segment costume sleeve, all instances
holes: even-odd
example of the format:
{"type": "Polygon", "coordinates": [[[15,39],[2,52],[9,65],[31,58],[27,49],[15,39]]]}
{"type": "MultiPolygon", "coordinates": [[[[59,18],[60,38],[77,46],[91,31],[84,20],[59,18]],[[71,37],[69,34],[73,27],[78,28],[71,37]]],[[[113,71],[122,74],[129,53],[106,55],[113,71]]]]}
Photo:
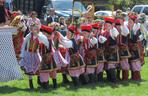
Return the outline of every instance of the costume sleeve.
{"type": "Polygon", "coordinates": [[[31,22],[31,18],[29,18],[27,22],[27,26],[29,27],[31,22]]]}
{"type": "Polygon", "coordinates": [[[20,57],[22,57],[23,59],[24,55],[25,47],[26,47],[28,43],[27,43],[31,37],[31,36],[30,32],[25,38],[23,44],[22,45],[20,57]]]}
{"type": "Polygon", "coordinates": [[[38,38],[40,42],[44,44],[48,49],[49,47],[49,43],[47,38],[44,34],[40,32],[38,35],[38,38]]]}
{"type": "Polygon", "coordinates": [[[129,34],[129,30],[127,26],[124,24],[125,25],[121,26],[121,33],[123,36],[127,36],[129,34]]]}
{"type": "Polygon", "coordinates": [[[98,39],[99,43],[103,44],[104,43],[107,41],[107,38],[103,36],[100,35],[98,39]]]}
{"type": "Polygon", "coordinates": [[[60,44],[64,46],[66,48],[73,48],[73,42],[70,40],[60,40],[60,44]]]}
{"type": "Polygon", "coordinates": [[[116,28],[114,28],[110,30],[110,35],[111,33],[112,38],[118,38],[116,37],[120,34],[119,33],[116,28]]]}
{"type": "Polygon", "coordinates": [[[97,44],[98,41],[97,38],[93,37],[90,39],[91,44],[93,45],[97,44]]]}
{"type": "Polygon", "coordinates": [[[67,38],[65,37],[60,33],[58,33],[60,36],[60,44],[64,46],[66,48],[73,48],[73,42],[67,38]]]}
{"type": "Polygon", "coordinates": [[[139,30],[141,25],[139,24],[141,23],[136,23],[138,24],[134,24],[133,29],[133,30],[135,36],[139,30]]]}

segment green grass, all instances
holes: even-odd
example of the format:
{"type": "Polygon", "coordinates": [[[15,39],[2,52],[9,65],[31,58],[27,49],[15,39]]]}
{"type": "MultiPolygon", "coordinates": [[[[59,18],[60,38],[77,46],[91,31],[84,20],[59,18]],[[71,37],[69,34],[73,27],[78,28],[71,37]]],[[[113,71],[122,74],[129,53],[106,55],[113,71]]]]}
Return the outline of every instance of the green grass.
{"type": "MultiPolygon", "coordinates": [[[[148,96],[148,68],[147,61],[148,63],[148,58],[145,58],[145,62],[146,62],[142,69],[142,73],[141,71],[142,77],[142,82],[135,82],[130,80],[127,82],[121,82],[121,81],[116,85],[118,86],[113,86],[111,83],[107,82],[106,82],[103,84],[97,84],[99,83],[93,84],[82,86],[80,88],[76,89],[68,85],[64,86],[61,85],[62,79],[61,80],[61,75],[58,75],[58,80],[59,88],[55,90],[51,88],[50,89],[49,91],[44,91],[38,88],[38,86],[36,82],[36,77],[34,77],[34,84],[36,89],[33,91],[29,91],[28,88],[28,79],[26,75],[24,79],[25,80],[13,81],[5,83],[0,83],[0,96],[148,96]]],[[[52,83],[50,79],[50,83],[52,86],[52,83]]]]}

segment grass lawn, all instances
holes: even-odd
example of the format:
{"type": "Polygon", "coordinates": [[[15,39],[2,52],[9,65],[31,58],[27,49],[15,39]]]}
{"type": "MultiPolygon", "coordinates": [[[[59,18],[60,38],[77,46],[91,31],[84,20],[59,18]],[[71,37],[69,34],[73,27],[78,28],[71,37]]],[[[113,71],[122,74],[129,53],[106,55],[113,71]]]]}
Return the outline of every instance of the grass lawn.
{"type": "MultiPolygon", "coordinates": [[[[147,61],[148,63],[148,58],[145,58],[145,62],[146,62],[142,69],[142,73],[141,71],[142,77],[142,82],[136,82],[129,80],[128,82],[124,82],[122,81],[118,82],[117,86],[113,86],[111,83],[107,82],[103,83],[104,84],[99,84],[99,83],[82,86],[80,88],[76,89],[68,85],[64,86],[61,85],[62,79],[61,80],[61,75],[58,75],[58,80],[59,88],[56,90],[55,90],[51,88],[50,89],[49,91],[44,91],[38,88],[38,86],[36,82],[36,77],[34,77],[34,84],[36,89],[33,91],[29,91],[28,88],[28,78],[25,76],[24,80],[14,81],[9,82],[5,83],[0,83],[0,96],[148,96],[148,66],[147,61]]],[[[50,84],[52,83],[50,80],[50,84]]]]}

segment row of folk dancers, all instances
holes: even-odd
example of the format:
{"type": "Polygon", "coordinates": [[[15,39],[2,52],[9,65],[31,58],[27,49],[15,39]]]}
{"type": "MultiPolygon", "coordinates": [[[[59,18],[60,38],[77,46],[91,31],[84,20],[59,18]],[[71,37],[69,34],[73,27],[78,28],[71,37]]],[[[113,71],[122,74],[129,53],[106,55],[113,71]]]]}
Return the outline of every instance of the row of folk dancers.
{"type": "Polygon", "coordinates": [[[71,77],[74,86],[78,86],[80,84],[84,84],[93,83],[96,77],[98,82],[103,82],[103,71],[106,70],[107,79],[111,82],[116,83],[117,79],[120,79],[120,71],[122,71],[122,75],[121,80],[129,80],[129,72],[131,69],[131,79],[137,81],[141,81],[141,76],[140,72],[141,70],[141,66],[144,64],[143,45],[142,45],[145,39],[144,31],[143,33],[142,28],[142,24],[138,23],[137,20],[138,18],[136,14],[129,14],[129,19],[127,24],[125,23],[124,18],[104,17],[104,23],[97,22],[88,24],[82,24],[78,26],[75,24],[69,25],[68,28],[67,35],[64,37],[57,29],[57,23],[54,23],[49,26],[41,25],[38,19],[29,19],[29,32],[23,41],[23,44],[21,45],[20,58],[19,63],[21,67],[24,71],[29,77],[29,85],[30,89],[34,89],[32,77],[37,74],[38,78],[38,83],[41,87],[45,89],[49,89],[49,78],[52,78],[53,82],[53,87],[58,88],[57,81],[58,76],[57,73],[62,73],[63,83],[68,83],[67,74],[71,77]]]}

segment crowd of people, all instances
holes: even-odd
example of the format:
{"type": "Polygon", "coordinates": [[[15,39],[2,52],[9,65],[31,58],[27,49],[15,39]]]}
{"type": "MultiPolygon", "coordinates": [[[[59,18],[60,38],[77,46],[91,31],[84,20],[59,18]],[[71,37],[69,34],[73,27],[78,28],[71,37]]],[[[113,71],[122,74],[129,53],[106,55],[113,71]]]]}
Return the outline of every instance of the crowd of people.
{"type": "Polygon", "coordinates": [[[141,70],[144,63],[144,50],[146,46],[147,34],[147,29],[144,24],[146,20],[145,18],[145,14],[138,14],[131,12],[128,13],[128,20],[126,24],[125,18],[126,14],[122,13],[122,10],[117,10],[115,16],[109,17],[98,17],[93,20],[91,16],[91,22],[86,13],[84,17],[79,18],[74,18],[71,20],[66,20],[66,18],[56,16],[54,9],[50,9],[50,14],[47,18],[47,25],[43,25],[37,17],[37,13],[33,11],[30,13],[28,17],[24,16],[21,12],[16,11],[12,12],[11,17],[11,21],[9,25],[17,28],[16,34],[13,34],[13,40],[15,52],[18,59],[19,64],[21,68],[29,78],[29,85],[30,89],[34,89],[33,82],[33,76],[37,76],[37,81],[39,85],[44,89],[49,89],[49,79],[51,78],[53,82],[53,87],[58,88],[57,79],[59,75],[56,74],[61,73],[62,75],[64,85],[70,83],[67,77],[68,75],[71,77],[73,85],[76,86],[98,82],[104,82],[104,72],[106,72],[106,76],[108,81],[116,84],[117,80],[122,80],[126,81],[130,80],[129,73],[131,70],[131,79],[135,81],[141,81],[141,70]],[[122,72],[122,74],[119,73],[122,72]]]}

